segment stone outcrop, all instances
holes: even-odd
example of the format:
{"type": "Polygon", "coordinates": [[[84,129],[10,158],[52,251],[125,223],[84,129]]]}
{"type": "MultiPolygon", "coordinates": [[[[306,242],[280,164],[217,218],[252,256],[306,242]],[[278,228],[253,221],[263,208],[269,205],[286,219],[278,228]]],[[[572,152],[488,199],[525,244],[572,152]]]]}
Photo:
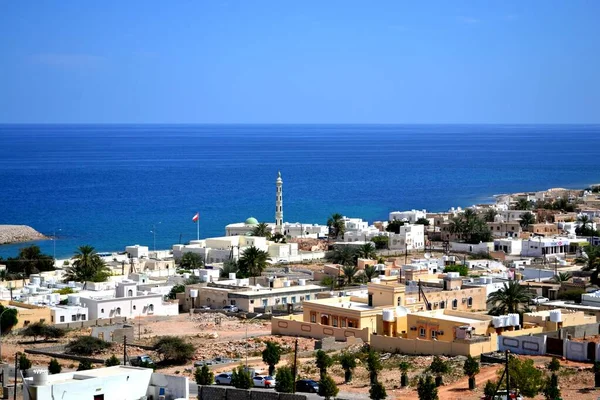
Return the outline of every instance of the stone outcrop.
{"type": "Polygon", "coordinates": [[[0,244],[6,244],[24,242],[47,239],[47,237],[40,233],[35,230],[29,226],[23,225],[0,225],[0,244]]]}

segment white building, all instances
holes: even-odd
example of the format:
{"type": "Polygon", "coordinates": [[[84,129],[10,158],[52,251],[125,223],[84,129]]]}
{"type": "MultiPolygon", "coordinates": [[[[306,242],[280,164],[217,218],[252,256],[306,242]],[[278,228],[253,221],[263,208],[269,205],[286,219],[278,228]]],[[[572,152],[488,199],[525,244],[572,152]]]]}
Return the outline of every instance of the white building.
{"type": "Polygon", "coordinates": [[[415,222],[421,218],[426,218],[427,213],[426,210],[413,210],[406,211],[395,211],[389,213],[389,221],[393,221],[395,220],[408,222],[412,224],[417,223],[415,222]]]}
{"type": "Polygon", "coordinates": [[[125,250],[131,259],[132,258],[148,258],[148,256],[149,250],[147,246],[142,246],[135,244],[137,245],[130,246],[126,246],[125,250]]]}
{"type": "Polygon", "coordinates": [[[560,237],[547,238],[545,237],[537,237],[523,241],[521,256],[526,257],[536,257],[565,255],[570,252],[570,246],[575,243],[582,243],[587,241],[584,239],[576,239],[560,237]]]}
{"type": "Polygon", "coordinates": [[[369,225],[367,221],[364,221],[360,218],[353,218],[345,217],[344,215],[343,219],[345,226],[345,232],[361,232],[367,229],[369,225]]]}
{"type": "Polygon", "coordinates": [[[513,239],[508,238],[504,239],[494,239],[494,251],[503,251],[507,255],[521,255],[522,249],[522,241],[519,239],[513,239]]]}
{"type": "Polygon", "coordinates": [[[72,305],[58,305],[50,307],[51,313],[51,323],[56,324],[83,321],[88,320],[88,308],[81,305],[72,305]]]}
{"type": "Polygon", "coordinates": [[[163,316],[178,315],[178,307],[177,303],[167,303],[163,301],[163,295],[149,292],[138,293],[137,288],[137,283],[133,281],[125,280],[118,283],[116,289],[116,296],[101,296],[87,297],[83,296],[73,299],[73,305],[80,305],[87,307],[89,319],[103,319],[117,317],[127,317],[132,318],[140,316],[163,316]]]}
{"type": "Polygon", "coordinates": [[[23,395],[23,400],[80,400],[84,399],[95,400],[138,400],[144,398],[154,398],[189,399],[189,379],[184,376],[173,376],[156,373],[151,369],[127,366],[114,366],[83,371],[78,371],[49,375],[47,370],[37,369],[29,370],[31,376],[23,379],[24,386],[23,395]]]}
{"type": "Polygon", "coordinates": [[[581,304],[588,306],[600,307],[600,291],[595,291],[597,292],[582,294],[581,299],[582,299],[581,304]]]}
{"type": "Polygon", "coordinates": [[[425,242],[424,229],[424,225],[419,224],[410,225],[406,224],[402,226],[401,225],[399,234],[390,233],[389,237],[390,237],[388,245],[390,250],[420,250],[424,249],[425,242]]]}
{"type": "Polygon", "coordinates": [[[522,215],[531,211],[525,210],[503,210],[505,211],[500,211],[498,212],[498,216],[502,217],[501,221],[506,222],[516,221],[520,221],[522,215]]]}

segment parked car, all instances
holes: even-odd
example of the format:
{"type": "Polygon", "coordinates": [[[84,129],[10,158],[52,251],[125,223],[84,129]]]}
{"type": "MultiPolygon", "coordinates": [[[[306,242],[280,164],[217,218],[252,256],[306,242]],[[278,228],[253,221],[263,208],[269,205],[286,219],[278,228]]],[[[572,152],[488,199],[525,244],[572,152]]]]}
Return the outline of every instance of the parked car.
{"type": "Polygon", "coordinates": [[[253,378],[253,382],[255,387],[274,388],[276,383],[275,379],[271,376],[254,376],[253,378]]]}
{"type": "Polygon", "coordinates": [[[523,397],[519,394],[511,390],[511,391],[510,395],[507,395],[507,391],[505,390],[499,390],[494,398],[495,399],[491,399],[491,396],[484,396],[480,399],[485,400],[523,400],[523,397]]]}
{"type": "Polygon", "coordinates": [[[147,366],[151,367],[155,365],[152,359],[147,355],[141,355],[134,357],[130,358],[129,363],[132,366],[147,366]]]}
{"type": "Polygon", "coordinates": [[[548,298],[542,296],[538,296],[531,299],[531,301],[532,304],[540,304],[546,302],[550,301],[549,300],[548,298]]]}
{"type": "Polygon", "coordinates": [[[195,361],[193,365],[195,366],[193,367],[200,367],[205,366],[203,365],[209,366],[213,365],[213,361],[211,360],[208,361],[204,360],[197,360],[199,361],[195,361]]]}
{"type": "Polygon", "coordinates": [[[308,379],[304,379],[296,382],[296,392],[317,393],[318,393],[319,385],[318,387],[318,382],[308,379]]]}
{"type": "Polygon", "coordinates": [[[211,310],[211,307],[207,305],[202,305],[204,306],[200,306],[199,309],[202,310],[211,310]]]}
{"type": "Polygon", "coordinates": [[[231,381],[232,373],[221,373],[215,377],[215,383],[218,385],[230,385],[231,383],[231,381]]]}
{"type": "Polygon", "coordinates": [[[239,312],[239,310],[237,306],[233,305],[228,305],[223,307],[223,310],[229,312],[239,312]]]}

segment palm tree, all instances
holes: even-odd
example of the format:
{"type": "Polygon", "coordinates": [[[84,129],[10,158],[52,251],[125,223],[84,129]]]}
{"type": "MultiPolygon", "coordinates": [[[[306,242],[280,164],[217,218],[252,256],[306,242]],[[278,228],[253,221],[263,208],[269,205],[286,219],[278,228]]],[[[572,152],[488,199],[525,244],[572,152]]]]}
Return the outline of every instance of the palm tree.
{"type": "Polygon", "coordinates": [[[496,215],[498,215],[498,213],[495,208],[490,208],[486,210],[483,216],[484,221],[487,222],[494,222],[495,220],[496,215]]]}
{"type": "Polygon", "coordinates": [[[379,273],[374,266],[369,265],[365,267],[364,271],[364,275],[368,280],[368,282],[371,282],[371,280],[379,275],[379,273]]]}
{"type": "Polygon", "coordinates": [[[523,214],[522,214],[520,218],[520,224],[522,228],[522,229],[527,230],[529,226],[535,223],[535,216],[531,212],[527,212],[523,214]]]}
{"type": "Polygon", "coordinates": [[[87,245],[85,245],[78,248],[73,258],[74,260],[73,264],[65,269],[64,280],[67,281],[74,281],[84,283],[84,289],[87,281],[101,282],[106,280],[110,274],[110,269],[107,268],[104,262],[96,252],[94,247],[87,245]]]}
{"type": "Polygon", "coordinates": [[[598,277],[600,273],[600,246],[587,246],[581,256],[576,258],[575,263],[579,264],[583,264],[582,271],[593,271],[593,272],[589,280],[596,285],[598,282],[598,277]]]}
{"type": "Polygon", "coordinates": [[[504,315],[508,313],[518,313],[527,308],[528,302],[532,298],[532,294],[523,286],[514,281],[509,281],[504,287],[489,295],[487,302],[492,308],[489,313],[492,315],[504,315]]]}
{"type": "Polygon", "coordinates": [[[466,223],[461,216],[457,216],[450,219],[449,232],[452,234],[456,235],[459,239],[462,238],[465,232],[466,228],[466,223]]]}
{"type": "Polygon", "coordinates": [[[343,266],[342,271],[344,275],[346,284],[350,285],[354,282],[358,269],[356,266],[352,265],[345,265],[347,266],[343,266]]]}
{"type": "Polygon", "coordinates": [[[327,225],[329,229],[329,236],[336,239],[344,235],[345,229],[344,217],[338,213],[333,213],[327,221],[327,225]]]}
{"type": "Polygon", "coordinates": [[[190,252],[185,252],[182,256],[179,262],[179,266],[184,269],[197,269],[202,267],[204,263],[201,255],[196,253],[190,252]]]}
{"type": "Polygon", "coordinates": [[[588,215],[584,214],[581,215],[577,217],[577,221],[580,225],[581,228],[584,232],[588,227],[589,224],[590,226],[592,222],[588,215]]]}
{"type": "Polygon", "coordinates": [[[560,272],[552,278],[553,281],[557,283],[568,282],[569,280],[572,276],[569,272],[560,272]]]}
{"type": "Polygon", "coordinates": [[[243,275],[254,277],[254,283],[256,277],[261,275],[266,268],[268,263],[267,262],[270,258],[268,252],[261,250],[254,246],[252,246],[244,250],[244,251],[238,262],[239,270],[243,275]]]}
{"type": "Polygon", "coordinates": [[[251,234],[252,236],[263,237],[270,239],[272,235],[272,233],[267,223],[261,222],[252,229],[251,234]]]}
{"type": "Polygon", "coordinates": [[[531,207],[531,202],[528,200],[524,198],[519,198],[515,206],[517,210],[529,210],[531,207]]]}
{"type": "Polygon", "coordinates": [[[357,251],[356,249],[356,254],[358,258],[369,259],[375,259],[377,258],[376,249],[374,245],[370,242],[368,242],[358,247],[357,251]]]}
{"type": "Polygon", "coordinates": [[[340,264],[345,266],[350,265],[355,265],[357,258],[357,251],[350,246],[335,246],[334,249],[326,254],[326,259],[330,262],[337,264],[340,264]]]}

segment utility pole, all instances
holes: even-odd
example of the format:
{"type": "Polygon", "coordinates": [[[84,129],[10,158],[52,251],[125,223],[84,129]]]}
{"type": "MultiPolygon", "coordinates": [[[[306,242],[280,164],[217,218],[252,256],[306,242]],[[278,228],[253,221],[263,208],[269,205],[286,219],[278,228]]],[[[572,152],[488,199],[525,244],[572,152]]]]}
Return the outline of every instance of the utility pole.
{"type": "Polygon", "coordinates": [[[505,356],[506,354],[506,381],[507,393],[507,397],[510,397],[510,386],[509,367],[509,350],[506,350],[505,356]]]}
{"type": "Polygon", "coordinates": [[[123,352],[123,356],[124,360],[123,361],[123,365],[127,365],[127,350],[126,352],[127,344],[127,336],[125,335],[123,339],[124,348],[123,352]]]}
{"type": "Polygon", "coordinates": [[[14,383],[14,387],[13,400],[16,400],[17,388],[18,374],[17,376],[18,368],[19,352],[15,353],[15,366],[14,383]]]}
{"type": "Polygon", "coordinates": [[[295,342],[294,353],[294,357],[293,372],[293,379],[294,385],[293,383],[292,393],[295,393],[295,385],[297,373],[297,363],[298,343],[298,338],[296,338],[295,342]]]}

